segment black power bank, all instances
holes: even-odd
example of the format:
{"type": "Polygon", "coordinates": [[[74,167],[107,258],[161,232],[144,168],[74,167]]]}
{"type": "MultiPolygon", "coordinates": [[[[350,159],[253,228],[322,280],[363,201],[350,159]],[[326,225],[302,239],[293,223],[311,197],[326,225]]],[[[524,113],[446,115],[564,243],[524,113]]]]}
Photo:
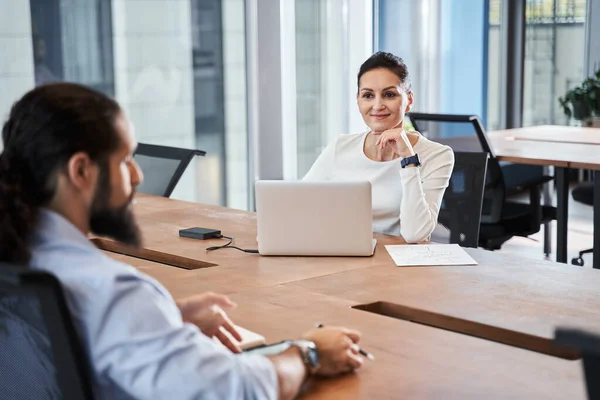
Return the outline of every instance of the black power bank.
{"type": "Polygon", "coordinates": [[[203,240],[214,238],[221,238],[221,232],[220,230],[204,228],[196,227],[191,228],[179,230],[179,236],[184,237],[203,240]]]}

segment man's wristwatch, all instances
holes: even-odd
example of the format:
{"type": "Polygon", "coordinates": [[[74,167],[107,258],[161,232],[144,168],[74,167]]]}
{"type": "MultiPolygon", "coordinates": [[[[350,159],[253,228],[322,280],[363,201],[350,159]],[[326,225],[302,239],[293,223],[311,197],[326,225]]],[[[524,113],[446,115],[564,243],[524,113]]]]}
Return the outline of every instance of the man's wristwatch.
{"type": "Polygon", "coordinates": [[[417,153],[412,156],[401,159],[401,167],[404,168],[409,165],[413,165],[417,166],[417,167],[421,165],[420,160],[417,153]]]}
{"type": "Polygon", "coordinates": [[[300,350],[303,361],[308,371],[309,375],[314,375],[320,367],[319,361],[319,357],[316,344],[314,342],[307,340],[293,340],[289,345],[296,347],[300,350]]]}

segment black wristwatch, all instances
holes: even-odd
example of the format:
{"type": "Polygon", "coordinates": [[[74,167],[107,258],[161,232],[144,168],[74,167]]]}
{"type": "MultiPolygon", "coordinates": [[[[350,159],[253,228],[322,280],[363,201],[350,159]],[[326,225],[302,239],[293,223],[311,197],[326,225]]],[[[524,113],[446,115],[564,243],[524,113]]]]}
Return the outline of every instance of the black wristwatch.
{"type": "Polygon", "coordinates": [[[420,160],[417,153],[412,156],[401,159],[401,167],[404,168],[409,165],[413,165],[417,166],[417,167],[421,165],[420,160]]]}
{"type": "Polygon", "coordinates": [[[264,356],[270,356],[279,354],[285,351],[291,347],[297,347],[300,351],[303,362],[309,375],[313,374],[320,368],[318,351],[315,343],[308,340],[285,340],[280,342],[268,345],[264,345],[244,350],[244,353],[249,354],[258,354],[264,356]]]}
{"type": "Polygon", "coordinates": [[[307,340],[295,340],[291,341],[290,345],[296,347],[300,350],[302,357],[304,363],[307,369],[309,375],[314,375],[320,366],[319,361],[319,357],[316,345],[314,342],[307,340]]]}

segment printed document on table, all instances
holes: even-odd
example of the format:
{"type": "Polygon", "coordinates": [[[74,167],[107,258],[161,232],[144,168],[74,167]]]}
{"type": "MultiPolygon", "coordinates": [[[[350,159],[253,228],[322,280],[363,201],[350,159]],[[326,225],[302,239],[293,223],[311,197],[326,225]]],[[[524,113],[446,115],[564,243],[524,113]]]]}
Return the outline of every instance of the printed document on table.
{"type": "Polygon", "coordinates": [[[470,257],[468,253],[457,244],[429,244],[427,245],[386,245],[385,247],[397,266],[440,266],[463,265],[477,265],[477,262],[470,257]]]}

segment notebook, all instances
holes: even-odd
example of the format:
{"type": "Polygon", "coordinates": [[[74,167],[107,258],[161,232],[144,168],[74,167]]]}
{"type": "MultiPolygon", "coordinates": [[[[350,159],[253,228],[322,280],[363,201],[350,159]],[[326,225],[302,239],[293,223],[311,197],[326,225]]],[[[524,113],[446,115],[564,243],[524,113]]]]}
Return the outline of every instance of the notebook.
{"type": "MultiPolygon", "coordinates": [[[[237,343],[241,349],[241,350],[245,350],[254,347],[267,344],[264,337],[256,333],[242,327],[235,325],[236,330],[240,333],[243,341],[239,342],[226,330],[221,328],[221,330],[233,343],[237,343]]],[[[219,344],[224,346],[216,337],[212,338],[219,344]]]]}
{"type": "Polygon", "coordinates": [[[386,245],[385,247],[397,266],[441,266],[464,265],[477,265],[477,262],[471,258],[467,252],[457,244],[428,244],[426,245],[386,245]]]}

